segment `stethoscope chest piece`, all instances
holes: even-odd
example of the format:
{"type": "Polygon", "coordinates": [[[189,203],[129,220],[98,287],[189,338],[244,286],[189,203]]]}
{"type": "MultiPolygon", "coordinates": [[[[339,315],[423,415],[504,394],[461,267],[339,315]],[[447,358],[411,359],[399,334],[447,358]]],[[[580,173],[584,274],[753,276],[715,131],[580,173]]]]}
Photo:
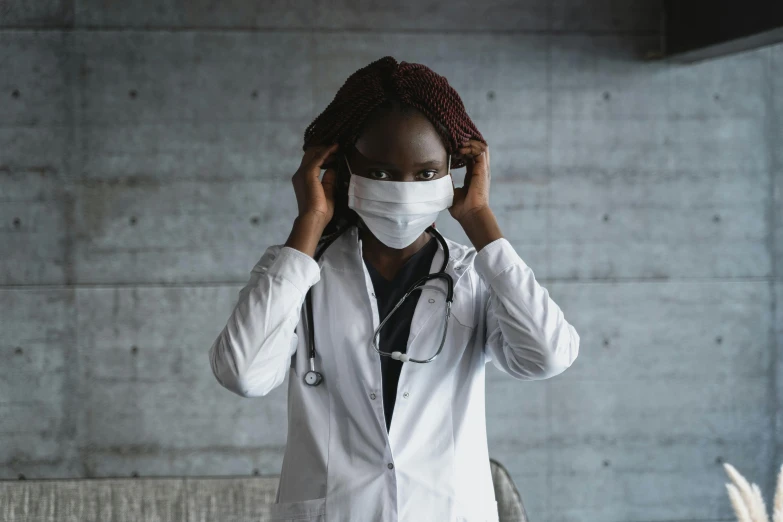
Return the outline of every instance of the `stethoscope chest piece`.
{"type": "Polygon", "coordinates": [[[322,381],[323,377],[321,373],[313,370],[311,370],[306,373],[304,377],[304,381],[307,385],[311,386],[315,386],[319,385],[322,381]]]}

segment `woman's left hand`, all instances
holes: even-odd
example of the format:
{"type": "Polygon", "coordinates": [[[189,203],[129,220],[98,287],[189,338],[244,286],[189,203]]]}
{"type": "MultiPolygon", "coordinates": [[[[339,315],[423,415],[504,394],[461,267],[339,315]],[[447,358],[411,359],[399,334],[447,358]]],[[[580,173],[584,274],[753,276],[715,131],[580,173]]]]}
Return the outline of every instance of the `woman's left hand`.
{"type": "Polygon", "coordinates": [[[472,139],[458,149],[457,157],[464,157],[466,161],[466,173],[463,186],[454,188],[454,195],[453,202],[449,210],[450,214],[461,223],[481,213],[479,211],[489,208],[490,162],[489,149],[487,145],[477,140],[472,139]]]}
{"type": "Polygon", "coordinates": [[[467,170],[463,187],[454,188],[454,197],[452,205],[449,209],[450,213],[460,224],[477,252],[493,241],[503,237],[502,233],[495,217],[489,206],[490,165],[489,150],[488,146],[478,140],[470,140],[467,144],[459,149],[458,156],[465,157],[467,170]]]}

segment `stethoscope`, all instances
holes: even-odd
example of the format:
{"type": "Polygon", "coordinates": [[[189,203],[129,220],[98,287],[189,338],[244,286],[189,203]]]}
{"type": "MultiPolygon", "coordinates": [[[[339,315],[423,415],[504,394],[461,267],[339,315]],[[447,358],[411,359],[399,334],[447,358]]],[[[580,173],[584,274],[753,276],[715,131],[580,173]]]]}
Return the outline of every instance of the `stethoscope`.
{"type": "MultiPolygon", "coordinates": [[[[372,338],[372,345],[376,352],[383,356],[387,356],[403,362],[428,363],[435,359],[441,352],[445,343],[453,298],[453,279],[451,275],[446,273],[445,269],[449,261],[449,251],[445,239],[434,227],[430,226],[426,230],[435,236],[444,250],[444,260],[439,271],[422,277],[412,285],[378,326],[375,331],[372,338]],[[400,351],[388,352],[380,350],[378,344],[378,337],[382,328],[394,313],[413,292],[420,289],[429,281],[437,278],[444,279],[447,285],[446,296],[445,323],[442,337],[437,352],[427,359],[415,359],[400,351]]],[[[315,346],[311,294],[309,290],[306,296],[306,309],[310,349],[309,358],[310,370],[304,375],[304,382],[310,386],[318,386],[323,380],[323,375],[315,369],[315,346]]],[[[313,257],[317,262],[331,243],[340,236],[339,232],[333,237],[326,240],[320,251],[313,257]]]]}

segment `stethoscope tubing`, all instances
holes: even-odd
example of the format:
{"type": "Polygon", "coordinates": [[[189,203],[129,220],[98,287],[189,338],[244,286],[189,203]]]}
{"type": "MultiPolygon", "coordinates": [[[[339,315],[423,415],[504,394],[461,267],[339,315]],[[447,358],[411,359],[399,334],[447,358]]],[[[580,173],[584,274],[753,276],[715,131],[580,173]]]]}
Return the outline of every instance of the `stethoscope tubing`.
{"type": "Polygon", "coordinates": [[[372,345],[376,352],[383,356],[387,356],[399,361],[406,362],[427,363],[432,361],[440,354],[445,343],[453,298],[453,281],[450,275],[443,272],[437,272],[423,277],[416,281],[397,303],[376,329],[373,335],[372,341],[372,345]],[[445,279],[447,286],[445,321],[443,333],[439,347],[436,353],[428,359],[415,359],[411,358],[406,354],[399,351],[387,352],[380,350],[377,341],[382,328],[395,312],[414,291],[422,289],[424,284],[428,281],[437,278],[445,279]]]}
{"type": "MultiPolygon", "coordinates": [[[[433,234],[441,245],[444,251],[444,258],[440,271],[424,276],[416,281],[379,325],[374,332],[371,344],[377,353],[404,362],[428,363],[435,359],[441,352],[445,343],[453,298],[453,278],[444,271],[450,259],[448,246],[444,238],[434,227],[430,226],[426,230],[433,234]],[[421,290],[426,282],[438,278],[442,279],[447,283],[445,322],[444,329],[440,344],[436,353],[427,359],[414,359],[399,351],[391,352],[384,352],[377,346],[377,339],[381,329],[394,313],[402,304],[407,297],[417,290],[421,290]]],[[[316,354],[311,293],[309,289],[305,298],[309,346],[309,362],[310,370],[304,375],[304,382],[311,386],[318,386],[323,380],[323,375],[315,370],[315,358],[316,354]]],[[[317,262],[326,250],[344,231],[341,231],[326,239],[322,247],[316,254],[314,258],[317,262]]]]}

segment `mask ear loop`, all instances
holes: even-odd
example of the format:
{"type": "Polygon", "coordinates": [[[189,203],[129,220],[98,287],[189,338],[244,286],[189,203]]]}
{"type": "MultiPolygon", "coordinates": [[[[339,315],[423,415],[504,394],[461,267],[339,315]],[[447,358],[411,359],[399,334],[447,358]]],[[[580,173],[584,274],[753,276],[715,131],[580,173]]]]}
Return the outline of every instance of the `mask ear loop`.
{"type": "MultiPolygon", "coordinates": [[[[353,176],[352,170],[351,169],[347,158],[347,154],[343,153],[343,155],[347,168],[348,166],[349,175],[352,176],[353,176]]],[[[349,180],[344,180],[343,183],[344,187],[345,186],[349,185],[349,180]]]]}
{"type": "MultiPolygon", "coordinates": [[[[366,225],[361,217],[362,216],[358,216],[358,220],[356,224],[357,228],[366,230],[370,231],[366,225]]],[[[347,154],[344,153],[343,156],[345,160],[346,165],[348,169],[350,177],[354,176],[351,169],[347,158],[347,154]]],[[[343,182],[344,187],[350,185],[349,179],[343,182]]]]}
{"type": "MultiPolygon", "coordinates": [[[[448,158],[447,160],[448,164],[447,169],[447,176],[450,176],[450,170],[451,158],[451,154],[448,154],[448,158]]],[[[432,223],[431,226],[434,227],[435,227],[436,223],[432,223]]],[[[453,179],[452,181],[452,189],[454,188],[453,179]]]]}

